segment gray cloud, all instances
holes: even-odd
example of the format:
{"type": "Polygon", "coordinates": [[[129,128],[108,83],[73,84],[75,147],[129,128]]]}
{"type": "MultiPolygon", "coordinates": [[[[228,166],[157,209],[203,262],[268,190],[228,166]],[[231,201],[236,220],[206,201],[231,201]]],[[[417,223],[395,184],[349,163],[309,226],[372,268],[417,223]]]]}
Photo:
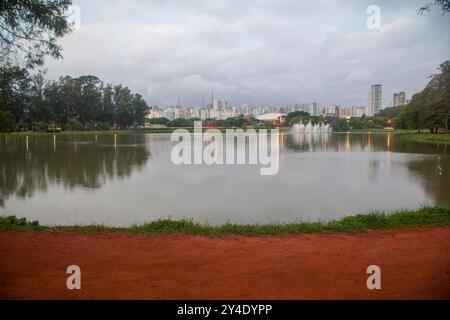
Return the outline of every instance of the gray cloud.
{"type": "Polygon", "coordinates": [[[175,104],[179,95],[184,105],[201,105],[203,94],[208,100],[212,87],[218,97],[224,97],[233,104],[290,103],[316,101],[320,104],[362,105],[366,103],[368,88],[371,83],[383,83],[384,103],[389,103],[393,92],[403,90],[409,95],[423,88],[429,76],[442,61],[448,59],[450,16],[443,16],[437,9],[419,16],[416,10],[427,1],[377,1],[379,2],[322,0],[305,3],[298,1],[227,1],[223,0],[207,1],[146,1],[142,0],[122,1],[117,0],[79,1],[73,2],[81,8],[82,27],[62,40],[64,59],[47,63],[49,77],[54,78],[64,75],[94,74],[108,82],[124,84],[144,95],[149,104],[175,104]],[[366,7],[376,3],[381,9],[382,26],[380,31],[369,31],[366,26],[366,7]]]}

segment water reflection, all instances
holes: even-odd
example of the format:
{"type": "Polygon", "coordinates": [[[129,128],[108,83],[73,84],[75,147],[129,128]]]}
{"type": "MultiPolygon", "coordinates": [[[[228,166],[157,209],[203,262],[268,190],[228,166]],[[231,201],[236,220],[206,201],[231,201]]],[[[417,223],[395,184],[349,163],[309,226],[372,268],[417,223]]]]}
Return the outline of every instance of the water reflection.
{"type": "Polygon", "coordinates": [[[72,189],[77,187],[90,188],[100,188],[107,180],[122,179],[130,176],[133,171],[142,168],[151,155],[145,146],[145,135],[133,135],[121,136],[124,143],[117,148],[117,142],[113,142],[110,136],[61,136],[49,136],[6,136],[0,137],[0,205],[4,205],[7,198],[13,194],[23,198],[32,196],[36,190],[46,191],[49,184],[55,184],[72,189]]]}
{"type": "Polygon", "coordinates": [[[259,167],[255,165],[176,166],[171,162],[170,155],[173,144],[167,134],[87,135],[0,136],[0,206],[0,214],[12,213],[48,224],[89,223],[109,223],[113,225],[126,225],[171,216],[175,218],[191,218],[212,223],[236,222],[241,223],[292,221],[300,218],[325,220],[370,210],[415,207],[425,202],[450,207],[450,157],[448,147],[416,143],[401,139],[392,134],[280,133],[280,169],[278,175],[261,177],[259,167]]]}
{"type": "Polygon", "coordinates": [[[284,136],[286,146],[293,151],[332,152],[372,152],[387,151],[404,153],[427,154],[449,154],[448,146],[442,145],[438,145],[418,143],[399,138],[395,138],[395,134],[390,133],[385,134],[377,133],[295,133],[293,134],[288,134],[284,136]]]}
{"type": "Polygon", "coordinates": [[[450,157],[440,156],[436,157],[429,157],[412,162],[407,165],[410,171],[417,175],[425,189],[426,193],[430,195],[430,197],[434,198],[438,206],[450,207],[450,157]]]}
{"type": "MultiPolygon", "coordinates": [[[[320,133],[295,133],[293,134],[287,135],[287,139],[286,143],[289,148],[296,151],[329,152],[368,151],[374,151],[373,144],[374,138],[372,134],[368,134],[356,135],[348,133],[344,134],[320,133]]],[[[382,141],[378,141],[378,137],[376,137],[377,147],[383,149],[387,146],[382,141]]]]}
{"type": "MultiPolygon", "coordinates": [[[[418,156],[410,159],[406,165],[408,169],[417,179],[423,186],[425,191],[431,198],[435,199],[435,204],[441,206],[450,207],[450,158],[448,155],[450,151],[446,145],[437,145],[420,143],[409,141],[400,137],[396,139],[392,133],[382,134],[374,134],[370,133],[354,134],[349,133],[339,134],[315,133],[299,133],[286,136],[286,144],[288,148],[296,152],[303,151],[321,152],[386,152],[386,164],[394,168],[394,170],[402,170],[403,165],[392,161],[392,153],[410,153],[418,156]],[[440,154],[442,156],[430,157],[419,156],[419,155],[440,154]]],[[[378,172],[380,168],[380,161],[376,159],[368,160],[368,177],[372,182],[379,176],[378,172]]]]}

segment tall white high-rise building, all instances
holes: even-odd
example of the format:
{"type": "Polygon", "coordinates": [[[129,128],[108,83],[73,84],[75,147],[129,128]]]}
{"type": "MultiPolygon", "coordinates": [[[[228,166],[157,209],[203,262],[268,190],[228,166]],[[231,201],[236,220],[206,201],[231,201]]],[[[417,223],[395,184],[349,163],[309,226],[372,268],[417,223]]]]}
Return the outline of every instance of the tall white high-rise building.
{"type": "Polygon", "coordinates": [[[382,99],[382,85],[380,84],[372,84],[369,91],[368,106],[369,116],[372,116],[376,114],[381,109],[382,99]]]}

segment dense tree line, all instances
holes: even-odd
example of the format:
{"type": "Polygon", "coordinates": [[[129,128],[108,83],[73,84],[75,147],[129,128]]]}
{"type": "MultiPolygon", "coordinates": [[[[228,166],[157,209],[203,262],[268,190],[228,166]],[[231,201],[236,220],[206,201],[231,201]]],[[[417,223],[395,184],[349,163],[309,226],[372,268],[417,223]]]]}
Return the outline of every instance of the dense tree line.
{"type": "Polygon", "coordinates": [[[420,131],[426,129],[433,133],[441,131],[448,132],[449,127],[450,109],[450,59],[439,66],[440,73],[432,76],[430,81],[422,91],[414,95],[411,101],[401,112],[399,116],[395,118],[395,128],[402,129],[416,130],[420,131]]]}
{"type": "Polygon", "coordinates": [[[402,106],[392,107],[388,107],[379,111],[376,115],[378,117],[383,117],[391,119],[396,117],[400,115],[400,113],[406,108],[406,104],[402,106]]]}
{"type": "Polygon", "coordinates": [[[83,76],[75,78],[68,76],[62,77],[56,81],[45,81],[44,76],[40,72],[30,75],[27,70],[16,67],[0,68],[0,131],[41,130],[86,130],[136,127],[142,124],[149,109],[141,95],[132,93],[129,88],[120,85],[114,86],[103,82],[95,76],[83,76]]]}
{"type": "Polygon", "coordinates": [[[324,118],[320,116],[311,116],[308,112],[302,111],[295,111],[287,114],[285,120],[287,124],[291,126],[298,123],[302,122],[303,123],[308,123],[310,120],[313,124],[317,124],[323,122],[324,122],[324,118]]]}
{"type": "Polygon", "coordinates": [[[258,121],[253,118],[245,118],[243,116],[239,117],[232,117],[225,119],[206,119],[204,123],[206,124],[204,125],[208,127],[229,128],[242,128],[255,126],[257,122],[258,121]]]}
{"type": "Polygon", "coordinates": [[[28,69],[33,69],[44,64],[46,55],[57,59],[62,57],[61,53],[62,49],[58,44],[57,40],[72,31],[71,26],[67,19],[67,11],[72,3],[72,0],[2,0],[0,3],[0,53],[2,58],[0,61],[0,67],[6,67],[12,65],[28,69]]]}
{"type": "Polygon", "coordinates": [[[352,130],[373,129],[382,129],[387,127],[391,127],[392,123],[387,117],[380,116],[368,117],[364,116],[362,117],[351,117],[350,119],[346,118],[331,117],[327,117],[327,119],[335,131],[346,131],[352,129],[352,130]]]}
{"type": "MultiPolygon", "coordinates": [[[[243,128],[249,126],[255,126],[258,121],[252,118],[236,117],[231,117],[226,119],[212,119],[210,118],[203,121],[202,125],[206,127],[225,128],[243,128]]],[[[201,121],[201,119],[197,118],[183,119],[185,118],[179,118],[172,120],[167,119],[169,118],[162,117],[160,118],[146,119],[146,122],[153,125],[163,125],[169,127],[193,127],[195,121],[201,121]]]]}

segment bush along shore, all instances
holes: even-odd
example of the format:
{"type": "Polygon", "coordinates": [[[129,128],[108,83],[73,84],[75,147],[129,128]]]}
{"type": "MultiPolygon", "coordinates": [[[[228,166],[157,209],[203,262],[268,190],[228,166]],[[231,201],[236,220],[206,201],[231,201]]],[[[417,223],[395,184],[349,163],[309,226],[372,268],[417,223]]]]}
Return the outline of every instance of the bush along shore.
{"type": "Polygon", "coordinates": [[[179,232],[179,233],[213,235],[224,235],[228,234],[245,235],[264,235],[310,233],[322,232],[326,233],[343,232],[358,232],[370,230],[382,230],[408,228],[415,228],[425,226],[450,226],[450,209],[433,207],[424,207],[417,210],[399,210],[391,212],[374,212],[345,217],[340,219],[326,222],[300,222],[288,224],[279,223],[275,224],[233,224],[229,223],[217,226],[213,225],[196,223],[191,220],[179,220],[165,219],[128,227],[110,227],[102,225],[53,226],[41,226],[38,221],[29,221],[25,218],[18,218],[14,216],[0,216],[0,230],[25,230],[67,232],[84,232],[88,233],[101,232],[118,232],[136,234],[165,234],[179,232]]]}

